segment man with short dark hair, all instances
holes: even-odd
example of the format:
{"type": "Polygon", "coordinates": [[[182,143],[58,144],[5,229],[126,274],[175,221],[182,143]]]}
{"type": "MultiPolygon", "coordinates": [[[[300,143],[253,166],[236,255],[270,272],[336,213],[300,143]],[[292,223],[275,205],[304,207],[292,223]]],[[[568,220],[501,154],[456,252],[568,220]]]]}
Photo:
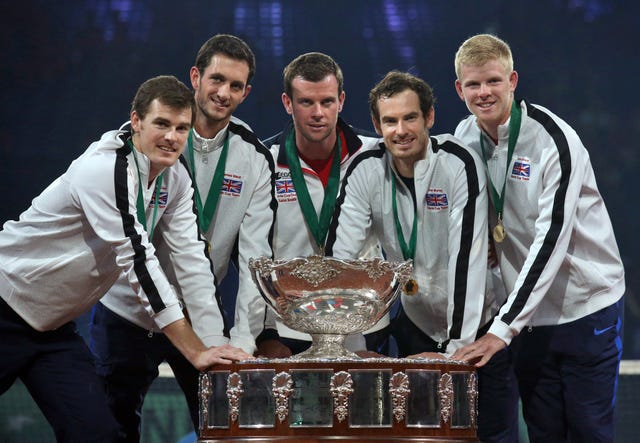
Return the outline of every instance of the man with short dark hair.
{"type": "Polygon", "coordinates": [[[203,370],[212,365],[252,357],[227,345],[223,332],[223,319],[213,285],[211,264],[198,231],[196,217],[191,208],[191,181],[186,169],[176,163],[185,145],[193,120],[193,97],[188,88],[174,77],[162,76],[150,79],[140,86],[131,109],[131,129],[107,132],[72,163],[68,170],[37,197],[17,221],[8,221],[0,232],[0,331],[2,337],[0,367],[0,391],[5,392],[18,377],[22,380],[54,429],[58,442],[114,442],[118,431],[107,405],[102,383],[96,375],[90,351],[76,331],[73,319],[85,312],[120,279],[126,281],[132,294],[175,346],[196,369],[203,370]],[[206,346],[185,318],[176,294],[158,263],[151,240],[154,233],[180,245],[180,253],[189,263],[189,273],[180,273],[186,287],[201,304],[201,314],[207,318],[207,328],[220,346],[206,346]]]}
{"type": "MultiPolygon", "coordinates": [[[[377,146],[379,137],[352,127],[339,117],[345,100],[342,69],[331,57],[323,53],[311,52],[299,56],[290,62],[284,70],[284,91],[281,97],[285,110],[292,118],[283,131],[264,142],[270,148],[276,163],[276,193],[278,204],[273,250],[275,259],[286,259],[324,253],[325,242],[339,187],[353,159],[361,153],[377,146]]],[[[311,345],[311,337],[307,334],[292,330],[274,317],[272,310],[267,310],[264,330],[257,339],[260,354],[271,358],[288,356],[302,352],[311,345]]],[[[387,334],[384,328],[389,322],[387,315],[364,336],[368,342],[366,346],[360,334],[347,337],[347,346],[356,351],[363,351],[367,348],[376,351],[385,346],[387,334]]],[[[377,251],[374,244],[366,246],[359,254],[370,254],[377,251]]],[[[256,311],[256,318],[262,311],[256,311]]]]}
{"type": "Polygon", "coordinates": [[[413,276],[402,295],[399,315],[393,320],[391,330],[396,340],[400,358],[415,354],[436,358],[451,354],[458,348],[473,341],[486,316],[483,309],[487,254],[487,228],[485,182],[478,157],[449,134],[434,136],[428,134],[435,120],[434,97],[428,83],[410,73],[391,71],[370,91],[369,102],[373,124],[384,143],[375,149],[362,154],[352,163],[348,177],[344,180],[327,245],[327,252],[338,258],[353,258],[370,235],[379,241],[388,259],[394,261],[414,260],[413,276]]]}
{"type": "MultiPolygon", "coordinates": [[[[219,34],[207,40],[198,51],[190,76],[196,108],[194,125],[187,137],[182,163],[192,175],[194,192],[193,206],[197,212],[200,232],[208,244],[216,280],[220,281],[225,277],[231,258],[237,261],[239,280],[235,322],[231,331],[225,330],[225,334],[230,334],[230,344],[252,354],[256,347],[247,312],[262,301],[251,279],[247,264],[250,257],[271,256],[271,236],[276,204],[273,194],[273,161],[269,152],[246,124],[231,115],[249,94],[255,69],[255,56],[245,41],[233,35],[219,34]]],[[[194,428],[199,426],[198,373],[153,323],[125,284],[116,285],[95,307],[92,329],[92,349],[96,356],[98,372],[105,380],[112,410],[127,437],[124,441],[139,441],[143,398],[158,374],[158,367],[164,360],[169,364],[177,381],[184,393],[194,428]]],[[[175,285],[193,324],[202,335],[202,339],[206,344],[215,330],[213,323],[197,315],[198,309],[189,290],[182,290],[178,273],[189,272],[189,262],[180,257],[180,244],[173,244],[164,237],[156,237],[154,241],[159,259],[171,282],[175,285]]]]}
{"type": "MultiPolygon", "coordinates": [[[[344,183],[328,243],[328,251],[338,258],[351,258],[365,237],[372,233],[380,242],[388,258],[394,261],[413,259],[413,276],[401,297],[401,306],[391,325],[391,332],[397,343],[400,357],[420,357],[444,359],[482,335],[488,328],[498,306],[490,302],[491,291],[484,291],[487,268],[487,202],[486,183],[480,159],[471,149],[449,134],[429,135],[435,120],[434,98],[430,85],[410,73],[391,71],[370,92],[369,103],[373,125],[385,141],[378,150],[366,152],[355,160],[344,183]]],[[[510,366],[496,359],[495,364],[479,369],[478,435],[482,442],[515,442],[518,436],[517,391],[510,377],[510,366]]]]}

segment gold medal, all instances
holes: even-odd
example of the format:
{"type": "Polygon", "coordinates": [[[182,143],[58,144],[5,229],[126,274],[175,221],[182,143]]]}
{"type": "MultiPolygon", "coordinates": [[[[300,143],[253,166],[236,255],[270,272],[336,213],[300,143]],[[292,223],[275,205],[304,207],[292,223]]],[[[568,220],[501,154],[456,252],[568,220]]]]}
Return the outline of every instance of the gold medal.
{"type": "Polygon", "coordinates": [[[506,237],[506,232],[500,220],[499,220],[497,225],[494,227],[493,232],[493,238],[495,242],[500,243],[504,241],[506,237]]]}
{"type": "Polygon", "coordinates": [[[419,286],[416,280],[414,279],[410,279],[405,283],[404,288],[404,290],[405,294],[410,296],[414,295],[418,292],[419,286]]]}

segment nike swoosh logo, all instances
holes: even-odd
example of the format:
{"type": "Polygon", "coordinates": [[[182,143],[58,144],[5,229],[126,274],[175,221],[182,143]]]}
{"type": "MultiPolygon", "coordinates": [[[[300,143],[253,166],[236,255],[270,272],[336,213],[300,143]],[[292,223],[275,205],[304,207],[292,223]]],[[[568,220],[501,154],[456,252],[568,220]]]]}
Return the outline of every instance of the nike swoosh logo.
{"type": "Polygon", "coordinates": [[[611,329],[615,327],[615,325],[612,325],[606,328],[602,329],[600,329],[594,328],[593,332],[595,336],[601,335],[602,334],[611,329]]]}

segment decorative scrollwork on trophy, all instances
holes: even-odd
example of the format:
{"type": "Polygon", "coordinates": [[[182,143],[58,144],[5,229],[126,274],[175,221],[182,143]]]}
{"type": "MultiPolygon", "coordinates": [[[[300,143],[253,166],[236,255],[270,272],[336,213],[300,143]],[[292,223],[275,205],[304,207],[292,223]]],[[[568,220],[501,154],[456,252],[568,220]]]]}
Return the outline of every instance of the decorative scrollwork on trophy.
{"type": "Polygon", "coordinates": [[[213,391],[212,386],[210,375],[209,373],[201,373],[199,381],[200,408],[201,416],[200,425],[200,429],[203,429],[209,421],[209,401],[213,391]]]}
{"type": "Polygon", "coordinates": [[[286,372],[280,372],[273,378],[272,385],[272,393],[274,397],[276,405],[275,412],[280,422],[284,422],[288,415],[289,409],[289,398],[293,392],[293,380],[291,375],[286,372]]]}
{"type": "Polygon", "coordinates": [[[229,374],[228,378],[227,389],[227,396],[229,403],[229,415],[232,422],[237,421],[239,414],[240,399],[244,393],[243,384],[240,374],[236,372],[229,374]]]}
{"type": "Polygon", "coordinates": [[[345,371],[340,371],[333,375],[330,382],[330,391],[334,399],[334,414],[341,423],[348,415],[348,401],[349,397],[354,391],[352,387],[353,385],[353,381],[351,375],[345,371]]]}
{"type": "Polygon", "coordinates": [[[448,373],[444,373],[441,377],[439,383],[438,393],[440,402],[441,414],[441,420],[446,424],[451,416],[453,400],[453,383],[451,375],[448,373]]]}
{"type": "Polygon", "coordinates": [[[401,422],[406,415],[406,404],[410,391],[409,377],[405,373],[397,372],[391,378],[389,384],[389,390],[392,400],[392,407],[393,414],[397,422],[401,422]]]}
{"type": "Polygon", "coordinates": [[[478,389],[478,384],[477,377],[476,373],[471,373],[468,381],[467,392],[469,400],[471,424],[473,428],[477,428],[477,415],[478,411],[477,407],[478,389]]]}
{"type": "Polygon", "coordinates": [[[387,272],[391,269],[388,263],[383,261],[379,259],[374,259],[366,268],[366,272],[370,279],[375,280],[381,277],[387,272]]]}
{"type": "Polygon", "coordinates": [[[305,281],[315,287],[324,282],[333,278],[339,273],[338,270],[331,266],[323,260],[321,256],[311,256],[306,263],[303,263],[295,267],[291,274],[296,277],[305,281]]]}

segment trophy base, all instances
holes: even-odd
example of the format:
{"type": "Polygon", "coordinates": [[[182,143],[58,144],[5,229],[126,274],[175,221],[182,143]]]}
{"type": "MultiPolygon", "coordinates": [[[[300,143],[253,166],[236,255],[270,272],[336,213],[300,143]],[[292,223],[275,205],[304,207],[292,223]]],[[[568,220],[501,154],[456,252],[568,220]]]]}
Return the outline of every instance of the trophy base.
{"type": "Polygon", "coordinates": [[[290,357],[289,360],[297,361],[302,360],[327,359],[361,359],[357,354],[345,348],[344,344],[346,336],[341,334],[315,334],[311,333],[312,343],[310,347],[306,350],[290,357]]]}
{"type": "Polygon", "coordinates": [[[283,359],[245,361],[228,365],[218,365],[200,375],[200,414],[199,443],[239,442],[254,443],[259,442],[316,443],[337,439],[343,443],[359,443],[380,441],[431,442],[477,442],[476,430],[477,404],[477,379],[474,367],[460,362],[437,360],[380,358],[365,359],[318,358],[301,360],[283,359]]]}

